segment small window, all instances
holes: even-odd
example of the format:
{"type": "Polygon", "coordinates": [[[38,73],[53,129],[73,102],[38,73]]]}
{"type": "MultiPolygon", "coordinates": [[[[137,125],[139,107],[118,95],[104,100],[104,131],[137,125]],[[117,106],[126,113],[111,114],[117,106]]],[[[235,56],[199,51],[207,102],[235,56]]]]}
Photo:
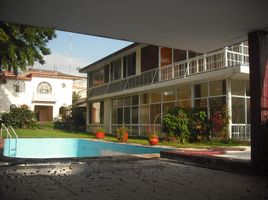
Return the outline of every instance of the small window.
{"type": "Polygon", "coordinates": [[[42,94],[51,94],[52,92],[52,88],[50,84],[46,82],[43,82],[39,83],[39,84],[37,88],[37,93],[42,94]]]}
{"type": "Polygon", "coordinates": [[[25,92],[25,83],[22,81],[15,81],[13,85],[13,87],[14,91],[18,93],[21,92],[25,92]]]}

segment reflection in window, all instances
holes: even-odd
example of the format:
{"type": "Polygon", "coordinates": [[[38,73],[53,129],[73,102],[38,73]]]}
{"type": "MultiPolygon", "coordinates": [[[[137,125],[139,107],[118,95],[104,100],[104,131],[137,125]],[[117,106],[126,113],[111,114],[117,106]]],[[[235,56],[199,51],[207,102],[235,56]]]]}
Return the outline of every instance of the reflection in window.
{"type": "Polygon", "coordinates": [[[162,48],[161,49],[161,66],[163,66],[168,65],[172,63],[172,50],[173,49],[164,47],[162,48]]]}
{"type": "Polygon", "coordinates": [[[131,76],[136,74],[136,53],[133,53],[129,55],[124,57],[123,60],[123,77],[131,76]]]}
{"type": "Polygon", "coordinates": [[[188,85],[186,86],[182,87],[184,86],[178,88],[177,91],[178,100],[191,99],[191,87],[192,86],[188,85]]]}
{"type": "Polygon", "coordinates": [[[46,82],[43,82],[39,83],[39,84],[37,88],[37,93],[42,94],[51,94],[52,92],[52,88],[50,84],[46,82]]]}
{"type": "Polygon", "coordinates": [[[175,92],[174,90],[166,90],[168,91],[164,91],[163,94],[163,101],[174,101],[176,99],[175,92]]]}
{"type": "Polygon", "coordinates": [[[111,69],[111,75],[110,80],[112,81],[116,80],[121,79],[121,59],[119,59],[113,62],[111,62],[111,66],[110,71],[111,69]]]}
{"type": "Polygon", "coordinates": [[[209,102],[210,114],[212,114],[217,111],[220,111],[226,104],[226,98],[224,97],[217,97],[213,98],[209,98],[209,102]]]}
{"type": "Polygon", "coordinates": [[[144,105],[140,106],[140,123],[143,124],[149,124],[149,105],[144,105]]]}
{"type": "MultiPolygon", "coordinates": [[[[156,117],[160,112],[161,114],[161,104],[154,104],[150,105],[150,123],[153,124],[156,117]]],[[[161,123],[161,119],[159,116],[156,121],[156,124],[160,124],[161,123]]]]}
{"type": "Polygon", "coordinates": [[[231,91],[232,95],[235,95],[244,96],[244,81],[236,80],[231,80],[231,91]]]}
{"type": "Polygon", "coordinates": [[[200,84],[196,84],[195,87],[195,98],[206,97],[208,96],[208,84],[206,83],[202,83],[200,84]]]}
{"type": "Polygon", "coordinates": [[[103,84],[104,82],[104,69],[103,69],[93,72],[93,86],[97,86],[103,84]]]}
{"type": "Polygon", "coordinates": [[[213,81],[209,83],[210,85],[210,96],[225,95],[226,93],[226,81],[224,80],[220,80],[218,81],[213,81]]]}
{"type": "Polygon", "coordinates": [[[151,95],[151,103],[157,102],[161,102],[161,92],[152,92],[151,95]]]}
{"type": "Polygon", "coordinates": [[[232,123],[245,123],[245,99],[243,98],[232,97],[232,123]]]}

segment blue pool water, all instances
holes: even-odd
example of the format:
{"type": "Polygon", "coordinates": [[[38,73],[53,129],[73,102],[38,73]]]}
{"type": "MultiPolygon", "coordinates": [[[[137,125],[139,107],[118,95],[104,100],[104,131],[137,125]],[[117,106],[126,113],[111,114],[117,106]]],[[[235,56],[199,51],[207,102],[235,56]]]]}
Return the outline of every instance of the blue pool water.
{"type": "Polygon", "coordinates": [[[4,156],[12,157],[25,158],[56,158],[79,157],[92,157],[117,155],[132,154],[145,154],[158,153],[163,150],[167,150],[168,149],[151,147],[139,146],[107,142],[97,141],[93,141],[81,139],[73,139],[47,138],[45,139],[38,138],[34,139],[17,139],[17,148],[15,151],[15,139],[6,139],[4,146],[4,156]]]}

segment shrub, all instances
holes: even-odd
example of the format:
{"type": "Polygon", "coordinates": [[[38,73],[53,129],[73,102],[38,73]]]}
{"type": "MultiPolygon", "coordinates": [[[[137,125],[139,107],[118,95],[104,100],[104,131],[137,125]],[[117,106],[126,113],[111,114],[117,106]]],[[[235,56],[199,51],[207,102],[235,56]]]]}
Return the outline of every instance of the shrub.
{"type": "Polygon", "coordinates": [[[208,140],[209,138],[209,133],[208,129],[209,125],[207,116],[206,111],[198,109],[192,109],[192,111],[190,113],[190,127],[191,137],[191,141],[204,140],[208,140]]]}
{"type": "Polygon", "coordinates": [[[7,126],[11,126],[14,128],[36,128],[37,126],[37,120],[36,120],[34,112],[30,110],[31,109],[27,106],[23,105],[24,106],[15,107],[11,109],[9,113],[3,113],[2,116],[2,123],[3,123],[7,126]]]}
{"type": "Polygon", "coordinates": [[[230,116],[229,114],[226,106],[225,106],[219,111],[217,111],[212,114],[210,118],[210,123],[212,135],[215,139],[220,141],[224,141],[229,139],[228,131],[228,127],[230,116]]]}

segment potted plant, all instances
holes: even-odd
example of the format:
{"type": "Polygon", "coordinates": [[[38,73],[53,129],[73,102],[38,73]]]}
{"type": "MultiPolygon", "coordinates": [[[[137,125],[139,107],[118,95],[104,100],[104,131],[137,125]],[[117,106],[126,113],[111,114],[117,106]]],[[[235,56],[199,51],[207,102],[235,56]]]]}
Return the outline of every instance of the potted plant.
{"type": "Polygon", "coordinates": [[[127,127],[125,127],[124,125],[118,128],[117,129],[117,136],[118,142],[127,142],[128,138],[128,131],[127,127]]]}
{"type": "Polygon", "coordinates": [[[97,139],[103,139],[105,136],[105,131],[103,127],[99,127],[96,129],[95,136],[97,139]]]}
{"type": "Polygon", "coordinates": [[[153,130],[150,132],[149,133],[149,139],[148,137],[150,145],[156,145],[160,142],[159,141],[158,133],[155,129],[156,126],[155,125],[158,117],[161,116],[161,113],[158,113],[155,117],[153,126],[153,130]]]}
{"type": "Polygon", "coordinates": [[[149,134],[149,141],[150,145],[156,145],[160,142],[159,141],[158,133],[154,131],[153,132],[149,134]]]}

